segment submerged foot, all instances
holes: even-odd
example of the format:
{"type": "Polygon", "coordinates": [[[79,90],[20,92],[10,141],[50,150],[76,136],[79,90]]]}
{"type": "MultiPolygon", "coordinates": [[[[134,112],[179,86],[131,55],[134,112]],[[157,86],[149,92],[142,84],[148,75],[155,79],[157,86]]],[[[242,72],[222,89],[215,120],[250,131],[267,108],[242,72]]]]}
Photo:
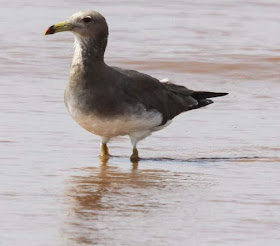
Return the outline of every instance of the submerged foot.
{"type": "Polygon", "coordinates": [[[132,156],[131,154],[130,160],[133,162],[138,162],[140,159],[138,153],[138,151],[135,147],[133,150],[132,156]]]}
{"type": "Polygon", "coordinates": [[[108,160],[110,157],[109,151],[107,145],[103,143],[102,143],[101,147],[101,151],[100,158],[102,160],[108,160]]]}

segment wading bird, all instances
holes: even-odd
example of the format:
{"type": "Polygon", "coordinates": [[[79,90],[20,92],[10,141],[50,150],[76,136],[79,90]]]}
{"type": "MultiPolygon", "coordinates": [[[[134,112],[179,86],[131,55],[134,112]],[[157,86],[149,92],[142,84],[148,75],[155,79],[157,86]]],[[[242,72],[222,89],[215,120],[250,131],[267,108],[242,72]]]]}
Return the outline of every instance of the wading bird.
{"type": "Polygon", "coordinates": [[[136,161],[139,159],[137,147],[138,142],[148,136],[153,132],[161,129],[170,124],[173,118],[183,112],[203,107],[214,102],[208,99],[209,98],[227,95],[227,93],[220,93],[200,91],[194,91],[182,86],[166,81],[161,81],[148,75],[132,70],[126,70],[121,68],[108,66],[104,61],[104,53],[107,45],[108,33],[108,27],[105,18],[99,13],[95,11],[77,12],[67,21],[50,26],[46,31],[45,35],[53,34],[65,31],[71,31],[75,37],[75,50],[71,67],[70,78],[65,90],[65,104],[70,114],[77,123],[88,131],[101,137],[101,158],[109,158],[109,153],[107,144],[110,139],[119,136],[129,135],[133,148],[131,160],[136,161]]]}

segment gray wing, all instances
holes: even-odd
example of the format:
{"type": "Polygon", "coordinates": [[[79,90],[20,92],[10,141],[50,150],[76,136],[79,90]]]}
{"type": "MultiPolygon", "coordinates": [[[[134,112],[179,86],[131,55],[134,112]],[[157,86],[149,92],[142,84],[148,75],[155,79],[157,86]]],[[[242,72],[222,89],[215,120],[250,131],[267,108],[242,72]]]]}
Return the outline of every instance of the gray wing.
{"type": "Polygon", "coordinates": [[[162,83],[158,80],[148,75],[132,70],[126,70],[114,67],[113,69],[121,75],[118,76],[119,80],[119,85],[121,90],[123,94],[122,97],[125,98],[126,103],[133,105],[136,105],[140,103],[148,110],[155,110],[161,113],[163,117],[162,125],[173,118],[177,115],[185,111],[190,110],[200,104],[195,98],[191,96],[195,91],[190,90],[183,86],[176,85],[171,83],[162,83]]]}

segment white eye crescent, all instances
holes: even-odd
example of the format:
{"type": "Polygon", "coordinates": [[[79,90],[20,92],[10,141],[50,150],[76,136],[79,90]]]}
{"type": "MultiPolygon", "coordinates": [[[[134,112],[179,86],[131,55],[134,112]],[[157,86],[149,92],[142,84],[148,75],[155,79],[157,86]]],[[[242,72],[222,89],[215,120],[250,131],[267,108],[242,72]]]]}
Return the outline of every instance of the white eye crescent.
{"type": "Polygon", "coordinates": [[[83,21],[83,22],[87,23],[91,21],[92,21],[92,20],[91,16],[87,16],[82,19],[83,21]]]}

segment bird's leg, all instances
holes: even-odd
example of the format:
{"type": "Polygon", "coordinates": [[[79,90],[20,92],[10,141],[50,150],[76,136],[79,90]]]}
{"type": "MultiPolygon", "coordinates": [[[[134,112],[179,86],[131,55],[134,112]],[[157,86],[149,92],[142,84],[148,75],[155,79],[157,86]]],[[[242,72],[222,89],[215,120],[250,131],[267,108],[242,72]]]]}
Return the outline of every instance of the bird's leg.
{"type": "Polygon", "coordinates": [[[131,142],[133,146],[133,152],[130,158],[131,162],[138,162],[140,159],[138,153],[137,146],[137,142],[138,144],[139,139],[138,137],[133,135],[129,135],[131,142]]]}
{"type": "Polygon", "coordinates": [[[130,160],[134,162],[135,161],[139,161],[140,159],[138,153],[138,151],[136,147],[133,147],[133,152],[130,158],[130,160]]]}
{"type": "Polygon", "coordinates": [[[101,146],[101,156],[105,156],[109,155],[109,151],[106,143],[102,143],[101,146]]]}
{"type": "Polygon", "coordinates": [[[108,147],[107,146],[108,139],[106,139],[102,138],[101,148],[101,152],[100,157],[102,159],[109,159],[110,156],[108,147]]]}

